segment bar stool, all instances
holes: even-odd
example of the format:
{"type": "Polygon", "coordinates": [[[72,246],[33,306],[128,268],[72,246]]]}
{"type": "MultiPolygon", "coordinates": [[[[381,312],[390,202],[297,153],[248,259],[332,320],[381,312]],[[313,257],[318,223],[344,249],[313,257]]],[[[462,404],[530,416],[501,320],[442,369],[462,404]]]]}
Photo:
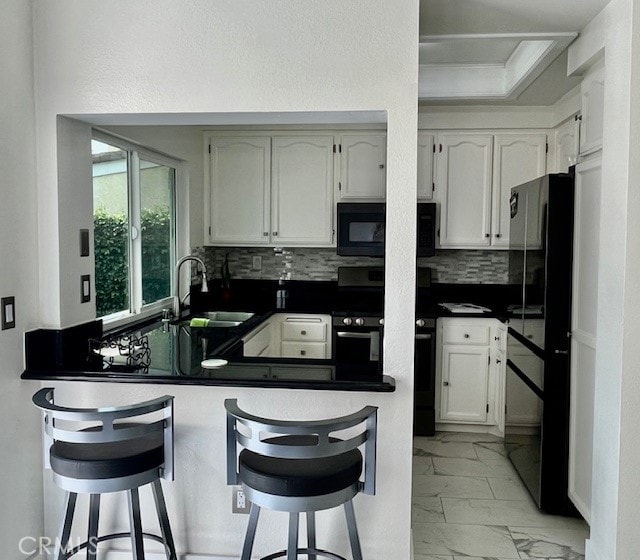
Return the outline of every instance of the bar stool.
{"type": "Polygon", "coordinates": [[[45,450],[45,468],[52,469],[54,482],[66,492],[66,508],[54,556],[55,560],[65,560],[86,548],[86,560],[96,560],[98,543],[119,538],[131,538],[134,560],[144,560],[144,537],[163,543],[167,560],[177,560],[160,479],[173,480],[173,396],[166,396],[134,405],[93,409],[68,408],[54,404],[54,388],[43,388],[34,395],[33,403],[43,411],[45,450]],[[130,532],[98,536],[100,494],[127,490],[130,532]],[[69,550],[68,546],[78,492],[90,495],[87,541],[69,550]],[[147,533],[142,530],[138,487],[151,484],[162,536],[147,533]],[[152,414],[156,419],[147,423],[117,422],[122,419],[129,419],[152,414]],[[97,424],[87,428],[87,423],[97,424]]]}
{"type": "Polygon", "coordinates": [[[358,412],[339,418],[314,421],[282,421],[258,417],[247,413],[239,408],[236,399],[228,399],[224,401],[227,414],[227,485],[241,484],[247,498],[252,502],[248,526],[240,560],[250,560],[261,508],[289,512],[288,548],[266,556],[261,560],[270,560],[285,556],[290,560],[296,560],[299,554],[305,554],[312,560],[319,556],[340,560],[347,560],[337,554],[316,548],[315,512],[344,505],[353,560],[363,560],[352,500],[357,493],[375,494],[377,407],[367,406],[358,412]],[[299,515],[306,512],[307,532],[307,548],[298,548],[299,515]],[[360,431],[347,439],[333,438],[332,433],[357,427],[360,431]],[[364,459],[359,449],[364,444],[364,459]],[[238,444],[244,448],[238,456],[238,444]],[[364,481],[359,480],[364,469],[364,481]]]}

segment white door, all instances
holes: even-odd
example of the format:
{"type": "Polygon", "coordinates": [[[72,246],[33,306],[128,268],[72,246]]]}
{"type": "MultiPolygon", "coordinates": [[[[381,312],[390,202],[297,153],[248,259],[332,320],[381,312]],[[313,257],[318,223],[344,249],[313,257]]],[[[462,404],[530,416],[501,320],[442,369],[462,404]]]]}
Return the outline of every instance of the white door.
{"type": "Polygon", "coordinates": [[[491,212],[492,146],[493,135],[473,134],[443,134],[438,136],[437,157],[437,184],[438,198],[441,203],[440,232],[440,246],[444,248],[463,248],[486,247],[491,244],[490,218],[491,212]]]}
{"type": "Polygon", "coordinates": [[[576,168],[576,183],[574,223],[574,246],[572,312],[570,430],[569,467],[569,497],[588,522],[591,514],[591,470],[593,451],[593,427],[597,325],[599,241],[601,194],[601,158],[579,164],[576,168]]]}
{"type": "Polygon", "coordinates": [[[270,137],[247,137],[222,137],[210,139],[210,200],[209,241],[213,244],[243,245],[269,244],[269,213],[271,142],[270,137]]]}
{"type": "Polygon", "coordinates": [[[570,166],[576,164],[579,150],[579,121],[577,118],[566,122],[555,130],[555,169],[557,173],[564,173],[568,172],[570,166]]]}
{"type": "Polygon", "coordinates": [[[331,245],[333,240],[333,150],[334,140],[333,136],[293,136],[289,137],[273,137],[272,142],[272,194],[271,203],[272,243],[287,245],[301,245],[308,246],[331,245]]]}
{"type": "Polygon", "coordinates": [[[417,197],[419,201],[430,201],[433,199],[434,187],[434,176],[433,171],[435,134],[421,131],[418,132],[417,173],[417,197]]]}
{"type": "Polygon", "coordinates": [[[476,423],[484,423],[487,419],[489,359],[489,347],[483,347],[455,345],[444,345],[442,351],[442,384],[440,392],[441,400],[440,412],[441,420],[446,421],[464,421],[476,423]]]}
{"type": "Polygon", "coordinates": [[[534,133],[520,133],[516,134],[499,134],[494,137],[493,192],[493,201],[491,241],[493,246],[508,248],[509,244],[510,204],[510,196],[511,188],[541,176],[546,173],[546,153],[547,139],[546,134],[534,133]]]}
{"type": "Polygon", "coordinates": [[[341,171],[339,195],[340,200],[367,199],[377,199],[381,200],[385,199],[386,179],[386,133],[371,133],[363,132],[358,134],[343,134],[340,141],[341,151],[341,171]]]}

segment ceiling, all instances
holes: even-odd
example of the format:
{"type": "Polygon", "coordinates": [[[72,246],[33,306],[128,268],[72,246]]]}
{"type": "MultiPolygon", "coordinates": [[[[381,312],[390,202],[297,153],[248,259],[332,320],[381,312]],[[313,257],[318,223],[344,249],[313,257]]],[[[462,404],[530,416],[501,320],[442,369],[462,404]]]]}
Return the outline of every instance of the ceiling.
{"type": "Polygon", "coordinates": [[[580,77],[567,78],[566,73],[566,48],[574,38],[572,34],[578,32],[602,10],[610,0],[420,0],[420,105],[468,104],[551,105],[580,82],[580,77]]]}

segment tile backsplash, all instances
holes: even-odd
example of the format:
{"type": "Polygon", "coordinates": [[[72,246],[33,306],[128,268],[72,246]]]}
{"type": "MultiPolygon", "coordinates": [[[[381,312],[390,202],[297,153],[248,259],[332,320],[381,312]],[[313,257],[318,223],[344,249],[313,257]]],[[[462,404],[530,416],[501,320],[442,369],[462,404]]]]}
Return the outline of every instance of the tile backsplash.
{"type": "MultiPolygon", "coordinates": [[[[432,281],[442,283],[507,284],[508,278],[508,251],[462,250],[439,250],[434,257],[418,259],[418,265],[432,267],[432,281]]],[[[203,258],[209,272],[209,278],[220,278],[220,271],[225,255],[229,253],[229,267],[232,279],[262,279],[277,280],[284,268],[284,257],[274,252],[273,248],[247,248],[197,247],[192,253],[203,258]],[[253,257],[261,257],[261,270],[253,270],[253,257]]],[[[366,257],[349,257],[337,256],[334,248],[318,248],[286,247],[292,254],[291,278],[295,280],[336,280],[338,266],[383,266],[383,259],[366,257]]]]}

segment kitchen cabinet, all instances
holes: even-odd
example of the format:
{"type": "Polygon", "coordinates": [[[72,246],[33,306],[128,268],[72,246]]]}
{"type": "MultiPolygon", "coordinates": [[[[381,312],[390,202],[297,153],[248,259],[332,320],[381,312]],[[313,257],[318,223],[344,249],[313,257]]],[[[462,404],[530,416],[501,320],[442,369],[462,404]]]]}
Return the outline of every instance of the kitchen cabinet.
{"type": "Polygon", "coordinates": [[[211,244],[234,245],[264,245],[270,242],[269,232],[270,222],[271,138],[256,136],[238,136],[236,137],[213,137],[209,139],[209,213],[207,237],[211,244]]]}
{"type": "Polygon", "coordinates": [[[298,358],[327,359],[331,357],[331,348],[328,334],[331,318],[327,315],[280,315],[281,353],[282,357],[298,358]]]}
{"type": "Polygon", "coordinates": [[[593,454],[593,431],[595,380],[595,363],[597,332],[598,274],[601,195],[601,158],[597,157],[576,165],[574,220],[574,237],[571,336],[569,451],[569,497],[586,520],[591,521],[591,469],[593,454]]]}
{"type": "Polygon", "coordinates": [[[440,205],[440,228],[439,243],[442,248],[479,248],[491,246],[491,193],[493,136],[489,134],[461,133],[446,133],[438,135],[437,170],[437,188],[440,205]]]}
{"type": "Polygon", "coordinates": [[[443,133],[437,137],[437,195],[440,202],[440,231],[439,242],[441,248],[478,248],[489,247],[506,250],[509,244],[510,198],[510,188],[546,174],[547,133],[535,132],[511,132],[495,134],[463,133],[443,133]]]}
{"type": "Polygon", "coordinates": [[[386,182],[386,134],[381,132],[363,132],[344,133],[339,137],[340,169],[340,177],[337,197],[338,201],[377,200],[385,200],[386,182]]]}
{"type": "Polygon", "coordinates": [[[504,354],[505,326],[495,319],[469,318],[440,318],[438,324],[436,358],[436,418],[438,423],[495,426],[502,432],[504,426],[503,405],[505,363],[504,354]]]}
{"type": "Polygon", "coordinates": [[[273,137],[272,142],[271,227],[271,241],[277,244],[314,246],[331,245],[333,241],[333,136],[313,136],[273,137]]]}
{"type": "Polygon", "coordinates": [[[273,335],[273,321],[267,320],[245,336],[242,340],[243,342],[243,356],[250,357],[273,357],[274,352],[273,335]]]}
{"type": "Polygon", "coordinates": [[[597,63],[584,77],[581,86],[581,108],[580,143],[580,155],[586,155],[602,148],[603,128],[604,96],[604,67],[603,63],[597,63]]]}
{"type": "Polygon", "coordinates": [[[491,245],[496,248],[503,248],[508,249],[509,243],[510,211],[510,194],[511,188],[544,175],[546,170],[547,136],[542,133],[505,133],[495,135],[494,144],[491,231],[491,245]]]}
{"type": "Polygon", "coordinates": [[[554,132],[555,136],[555,173],[567,173],[570,166],[575,165],[577,161],[579,150],[579,137],[580,121],[578,116],[575,117],[556,128],[554,132]]]}
{"type": "Polygon", "coordinates": [[[434,156],[435,134],[431,132],[423,131],[418,130],[417,173],[417,197],[419,202],[429,202],[433,200],[435,187],[434,168],[434,156]]]}
{"type": "Polygon", "coordinates": [[[209,244],[231,246],[281,245],[330,246],[334,243],[333,229],[334,135],[321,134],[307,135],[283,135],[255,136],[210,137],[209,176],[209,219],[207,224],[209,244]]]}

